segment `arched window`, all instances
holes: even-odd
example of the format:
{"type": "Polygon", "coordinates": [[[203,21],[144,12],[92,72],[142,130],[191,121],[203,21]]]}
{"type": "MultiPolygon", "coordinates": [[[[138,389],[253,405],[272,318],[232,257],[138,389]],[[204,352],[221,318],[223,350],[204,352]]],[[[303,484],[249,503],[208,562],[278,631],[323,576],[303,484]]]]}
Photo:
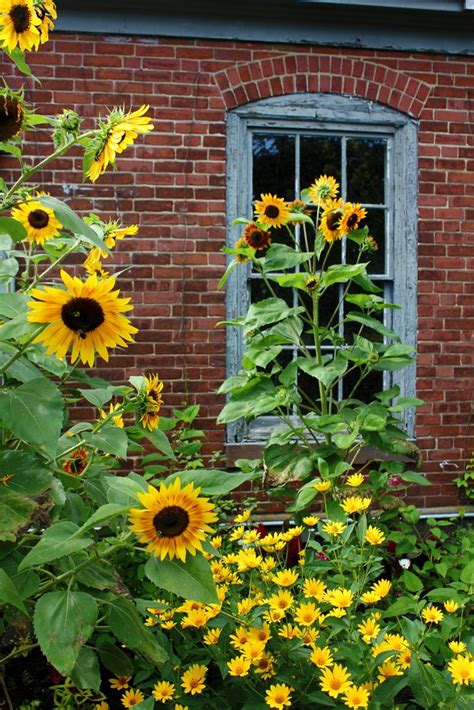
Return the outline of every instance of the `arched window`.
{"type": "MultiPolygon", "coordinates": [[[[231,227],[236,216],[252,217],[252,202],[266,191],[292,201],[321,174],[334,175],[341,187],[341,196],[346,200],[362,203],[369,211],[367,223],[379,247],[369,266],[370,277],[384,290],[386,300],[401,305],[401,310],[384,310],[385,324],[397,332],[403,341],[415,345],[416,335],[417,227],[417,123],[404,114],[377,103],[354,97],[329,94],[296,94],[262,100],[236,108],[228,114],[227,216],[229,246],[233,245],[241,232],[238,226],[231,227]]],[[[227,312],[229,320],[245,314],[251,302],[267,297],[264,284],[246,264],[233,271],[227,285],[227,312]]],[[[375,373],[359,396],[367,399],[374,392],[399,384],[403,396],[415,395],[415,372],[413,367],[399,372],[375,373]]],[[[228,427],[228,442],[257,441],[265,438],[272,423],[272,418],[264,417],[248,426],[242,421],[228,427]]],[[[228,376],[236,374],[240,367],[243,346],[240,329],[228,330],[228,376]]],[[[351,257],[346,251],[352,246],[344,240],[338,246],[337,261],[351,257]]],[[[294,355],[289,346],[281,357],[289,361],[294,355]]],[[[286,289],[285,299],[296,299],[297,295],[286,289]]],[[[413,412],[405,424],[413,432],[413,412]]],[[[346,396],[341,383],[339,397],[346,396]]]]}

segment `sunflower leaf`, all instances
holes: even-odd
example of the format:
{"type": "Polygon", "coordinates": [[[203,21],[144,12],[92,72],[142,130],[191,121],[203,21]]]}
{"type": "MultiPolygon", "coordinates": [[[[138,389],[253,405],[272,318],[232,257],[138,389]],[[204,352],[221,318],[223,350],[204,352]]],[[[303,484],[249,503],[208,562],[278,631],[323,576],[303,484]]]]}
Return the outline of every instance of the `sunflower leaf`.
{"type": "Polygon", "coordinates": [[[123,598],[117,598],[111,602],[107,618],[108,623],[113,633],[117,639],[128,647],[141,653],[154,664],[160,664],[166,662],[168,655],[165,650],[156,640],[150,632],[144,627],[143,622],[134,603],[127,599],[123,598]]]}
{"type": "Polygon", "coordinates": [[[145,574],[156,586],[182,597],[207,604],[218,603],[216,591],[209,563],[199,552],[194,557],[188,554],[184,563],[176,559],[168,559],[160,560],[152,556],[145,565],[145,574]]]}
{"type": "Polygon", "coordinates": [[[71,679],[78,688],[91,689],[99,691],[101,681],[98,658],[96,653],[91,648],[85,647],[81,647],[76,663],[70,675],[71,679]]]}
{"type": "Polygon", "coordinates": [[[28,612],[13,582],[4,570],[0,568],[0,600],[14,606],[27,616],[28,612]]]}
{"type": "Polygon", "coordinates": [[[92,633],[97,619],[98,611],[96,600],[89,594],[82,592],[66,590],[65,591],[51,592],[44,595],[38,600],[35,610],[34,621],[34,628],[41,650],[52,665],[63,675],[70,675],[77,661],[81,648],[90,637],[92,633]]]}
{"type": "Polygon", "coordinates": [[[38,81],[38,79],[33,75],[31,70],[25,59],[24,53],[16,46],[11,52],[3,45],[2,49],[10,58],[15,64],[20,71],[24,74],[32,78],[33,80],[38,81]]]}
{"type": "Polygon", "coordinates": [[[27,234],[25,228],[20,222],[13,218],[9,217],[0,217],[0,234],[10,236],[13,242],[17,243],[21,241],[26,238],[27,234]]]}
{"type": "Polygon", "coordinates": [[[66,556],[90,546],[93,542],[93,538],[82,538],[78,539],[73,536],[80,530],[76,524],[68,521],[62,521],[54,524],[45,531],[39,541],[29,552],[21,562],[18,568],[20,571],[29,567],[40,565],[44,563],[53,561],[62,557],[66,556]]]}
{"type": "Polygon", "coordinates": [[[103,452],[115,455],[120,458],[126,458],[128,445],[128,436],[124,430],[111,424],[106,424],[96,433],[91,433],[87,432],[82,435],[85,442],[103,452]]]}
{"type": "Polygon", "coordinates": [[[110,255],[110,250],[102,239],[98,236],[97,232],[82,219],[65,203],[49,195],[39,197],[39,201],[47,207],[53,210],[57,218],[65,228],[83,238],[86,242],[91,243],[95,246],[109,253],[110,255]]]}
{"type": "Polygon", "coordinates": [[[143,428],[142,431],[144,435],[155,447],[169,458],[176,461],[176,457],[172,449],[168,439],[165,433],[159,429],[155,429],[152,431],[143,428]]]}
{"type": "Polygon", "coordinates": [[[14,541],[16,536],[15,534],[17,530],[28,522],[34,509],[36,508],[36,503],[24,496],[16,493],[12,492],[4,495],[0,498],[0,541],[9,540],[14,541]]]}

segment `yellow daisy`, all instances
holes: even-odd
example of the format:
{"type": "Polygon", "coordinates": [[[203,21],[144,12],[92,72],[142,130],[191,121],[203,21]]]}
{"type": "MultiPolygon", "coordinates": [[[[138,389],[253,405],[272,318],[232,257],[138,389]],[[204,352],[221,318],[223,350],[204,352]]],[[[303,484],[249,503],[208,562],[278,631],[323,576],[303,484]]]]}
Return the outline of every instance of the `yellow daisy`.
{"type": "Polygon", "coordinates": [[[109,682],[112,689],[120,690],[129,688],[129,682],[132,676],[125,675],[121,675],[114,678],[109,679],[109,682]]]}
{"type": "Polygon", "coordinates": [[[296,582],[299,577],[298,573],[290,569],[286,569],[278,572],[272,576],[272,581],[279,586],[286,587],[292,586],[296,582]]]}
{"type": "Polygon", "coordinates": [[[325,601],[329,602],[333,606],[340,608],[346,608],[350,606],[353,600],[353,593],[348,589],[341,587],[336,589],[327,591],[325,597],[325,601]]]}
{"type": "Polygon", "coordinates": [[[145,697],[141,690],[130,689],[125,692],[121,699],[122,705],[127,708],[132,707],[139,704],[145,700],[145,697]]]}
{"type": "Polygon", "coordinates": [[[138,331],[122,313],[132,309],[129,298],[119,298],[119,290],[112,291],[116,283],[113,277],[99,281],[96,276],[89,276],[85,282],[61,270],[61,277],[66,288],[46,287],[42,289],[32,289],[32,295],[36,300],[29,302],[28,321],[35,323],[48,324],[33,342],[43,342],[49,355],[53,353],[59,358],[63,358],[72,345],[71,362],[75,362],[79,357],[83,363],[93,366],[96,352],[107,362],[109,358],[108,349],[120,345],[126,347],[128,342],[133,342],[132,334],[138,331]]]}
{"type": "Polygon", "coordinates": [[[364,539],[371,545],[378,545],[383,543],[385,539],[384,533],[378,528],[374,526],[368,526],[364,539]]]}
{"type": "Polygon", "coordinates": [[[443,603],[443,605],[446,612],[450,613],[454,613],[460,608],[460,604],[453,600],[449,600],[443,603]]]}
{"type": "Polygon", "coordinates": [[[378,596],[378,599],[383,598],[388,595],[393,584],[389,580],[381,579],[372,585],[371,590],[374,594],[378,596]]]}
{"type": "Polygon", "coordinates": [[[52,209],[43,205],[39,200],[29,200],[20,204],[12,209],[11,213],[12,217],[21,223],[26,230],[28,242],[41,246],[47,241],[59,235],[62,225],[57,219],[52,209]]]}
{"type": "Polygon", "coordinates": [[[450,661],[448,665],[448,669],[452,677],[453,684],[468,685],[474,681],[474,658],[469,654],[464,656],[460,655],[450,661]]]}
{"type": "Polygon", "coordinates": [[[251,665],[251,661],[243,655],[238,657],[234,658],[227,662],[227,666],[229,670],[229,676],[240,677],[248,675],[251,665]]]}
{"type": "Polygon", "coordinates": [[[310,515],[311,516],[307,516],[303,517],[303,523],[308,526],[314,526],[319,522],[319,518],[318,516],[310,515]]]}
{"type": "Polygon", "coordinates": [[[322,175],[309,187],[309,194],[310,198],[313,203],[319,205],[323,205],[328,199],[337,197],[339,185],[333,177],[331,176],[322,175]]]}
{"type": "Polygon", "coordinates": [[[314,598],[319,601],[322,601],[326,588],[326,584],[321,580],[314,578],[307,578],[303,584],[303,592],[306,597],[314,598]]]}
{"type": "Polygon", "coordinates": [[[267,227],[273,227],[278,228],[288,223],[290,216],[290,212],[287,203],[281,198],[268,194],[261,194],[261,200],[255,202],[255,214],[259,223],[267,227]]]}
{"type": "Polygon", "coordinates": [[[333,661],[331,650],[328,646],[322,647],[316,647],[312,651],[310,659],[317,667],[321,668],[325,668],[332,665],[333,661]]]}
{"type": "Polygon", "coordinates": [[[323,480],[319,479],[313,483],[315,489],[319,492],[326,492],[330,489],[332,484],[331,481],[327,480],[323,480]]]}
{"type": "Polygon", "coordinates": [[[41,39],[39,28],[41,21],[34,9],[33,0],[0,0],[0,41],[3,47],[5,47],[11,52],[17,47],[23,51],[28,51],[39,46],[41,39]]]}
{"type": "Polygon", "coordinates": [[[216,645],[219,641],[222,630],[223,629],[218,628],[210,629],[203,637],[203,641],[205,645],[211,646],[216,645]]]}
{"type": "Polygon", "coordinates": [[[349,673],[346,668],[339,664],[334,664],[333,668],[325,668],[322,673],[320,683],[321,689],[332,697],[335,698],[344,693],[352,684],[349,673]]]}
{"type": "Polygon", "coordinates": [[[324,532],[330,535],[335,536],[342,534],[346,527],[344,523],[336,521],[328,521],[327,523],[323,524],[322,528],[324,532]]]}
{"type": "Polygon", "coordinates": [[[464,652],[467,648],[465,643],[460,641],[450,641],[448,645],[451,651],[456,654],[460,654],[464,652]]]}
{"type": "Polygon", "coordinates": [[[106,701],[102,701],[94,705],[94,710],[110,710],[110,706],[109,705],[106,701]]]}
{"type": "Polygon", "coordinates": [[[175,692],[175,687],[173,683],[166,681],[159,681],[154,685],[152,690],[152,694],[155,699],[160,702],[165,703],[169,700],[171,700],[175,692]]]}
{"type": "Polygon", "coordinates": [[[205,681],[207,670],[206,666],[198,664],[194,664],[181,675],[181,685],[185,693],[193,695],[201,694],[205,688],[205,681]]]}
{"type": "Polygon", "coordinates": [[[140,509],[133,508],[129,510],[130,529],[139,536],[140,542],[148,543],[146,549],[156,557],[172,559],[176,557],[185,562],[187,552],[194,556],[197,550],[202,550],[201,542],[212,529],[208,524],[217,521],[217,515],[213,512],[214,506],[207,498],[199,497],[200,488],[195,488],[191,482],[182,489],[179,476],[169,486],[162,482],[159,490],[149,484],[147,492],[138,493],[137,497],[144,508],[140,509]]]}
{"type": "Polygon", "coordinates": [[[369,506],[371,502],[371,498],[365,497],[363,498],[359,496],[353,496],[345,499],[341,504],[341,506],[348,515],[366,510],[369,506]]]}
{"type": "Polygon", "coordinates": [[[351,474],[346,480],[346,485],[353,487],[357,487],[361,485],[364,481],[365,479],[363,474],[359,473],[354,473],[356,474],[351,474]]]}
{"type": "Polygon", "coordinates": [[[353,686],[347,689],[344,694],[344,703],[347,707],[352,708],[367,708],[369,700],[369,694],[368,690],[362,686],[353,686]]]}
{"type": "Polygon", "coordinates": [[[426,623],[431,623],[438,624],[444,618],[444,614],[436,606],[432,605],[422,610],[421,615],[426,623]]]}
{"type": "Polygon", "coordinates": [[[379,675],[377,677],[380,684],[389,678],[403,675],[402,671],[396,662],[393,661],[388,657],[378,668],[379,675]]]}
{"type": "Polygon", "coordinates": [[[380,631],[380,627],[375,616],[371,616],[359,625],[357,629],[362,636],[363,641],[366,643],[370,643],[370,641],[376,638],[380,631]]]}
{"type": "Polygon", "coordinates": [[[244,509],[240,514],[236,515],[234,519],[234,523],[240,524],[245,523],[249,520],[251,513],[252,512],[248,509],[244,509]]]}
{"type": "Polygon", "coordinates": [[[266,691],[265,698],[268,707],[277,710],[282,710],[286,707],[291,707],[291,698],[292,688],[282,683],[279,684],[271,685],[269,689],[266,691]]]}
{"type": "Polygon", "coordinates": [[[298,625],[303,626],[309,626],[313,624],[317,619],[320,614],[320,611],[313,602],[307,602],[299,605],[295,610],[294,620],[298,625]]]}

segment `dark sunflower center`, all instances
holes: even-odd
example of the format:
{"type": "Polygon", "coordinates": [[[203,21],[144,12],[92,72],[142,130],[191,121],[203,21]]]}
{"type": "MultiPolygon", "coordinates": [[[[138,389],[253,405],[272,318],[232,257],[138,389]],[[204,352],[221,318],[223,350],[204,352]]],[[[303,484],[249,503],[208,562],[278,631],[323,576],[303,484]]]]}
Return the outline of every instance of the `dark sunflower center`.
{"type": "Polygon", "coordinates": [[[357,214],[353,213],[354,214],[351,214],[347,220],[347,224],[350,229],[358,223],[358,218],[357,214]]]}
{"type": "Polygon", "coordinates": [[[82,339],[86,338],[85,334],[94,330],[100,326],[105,320],[103,309],[97,301],[91,298],[77,297],[69,300],[61,309],[61,316],[64,324],[70,329],[79,334],[82,339]]]}
{"type": "Polygon", "coordinates": [[[48,225],[49,221],[49,216],[46,211],[40,209],[36,209],[31,211],[28,215],[28,221],[31,226],[36,229],[43,229],[48,225]]]}
{"type": "Polygon", "coordinates": [[[259,231],[254,231],[250,233],[250,241],[251,245],[258,246],[264,243],[265,241],[265,235],[263,234],[259,231]]]}
{"type": "Polygon", "coordinates": [[[280,213],[280,212],[279,208],[275,205],[267,205],[265,209],[264,213],[268,218],[273,219],[277,218],[280,213]]]}
{"type": "Polygon", "coordinates": [[[153,520],[153,524],[158,535],[164,537],[176,537],[182,534],[188,526],[189,522],[189,515],[184,509],[178,506],[167,506],[154,516],[153,520]]]}
{"type": "Polygon", "coordinates": [[[326,223],[329,230],[334,230],[334,231],[338,229],[338,227],[340,216],[339,212],[335,211],[330,213],[329,214],[326,219],[326,223]]]}
{"type": "Polygon", "coordinates": [[[4,141],[16,136],[20,129],[23,117],[23,111],[17,99],[13,98],[4,98],[0,105],[0,141],[4,141]]]}
{"type": "Polygon", "coordinates": [[[29,29],[31,20],[31,16],[29,8],[23,5],[14,5],[11,9],[9,14],[13,24],[16,33],[20,34],[24,32],[29,29]]]}

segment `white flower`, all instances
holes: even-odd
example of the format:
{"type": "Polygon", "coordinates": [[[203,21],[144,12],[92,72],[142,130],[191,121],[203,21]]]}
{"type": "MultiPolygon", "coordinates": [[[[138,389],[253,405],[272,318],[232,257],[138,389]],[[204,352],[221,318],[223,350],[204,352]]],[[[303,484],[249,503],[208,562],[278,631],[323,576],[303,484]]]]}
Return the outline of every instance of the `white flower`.
{"type": "Polygon", "coordinates": [[[399,560],[399,565],[404,569],[409,569],[409,568],[411,565],[411,561],[407,558],[403,558],[399,560]]]}

